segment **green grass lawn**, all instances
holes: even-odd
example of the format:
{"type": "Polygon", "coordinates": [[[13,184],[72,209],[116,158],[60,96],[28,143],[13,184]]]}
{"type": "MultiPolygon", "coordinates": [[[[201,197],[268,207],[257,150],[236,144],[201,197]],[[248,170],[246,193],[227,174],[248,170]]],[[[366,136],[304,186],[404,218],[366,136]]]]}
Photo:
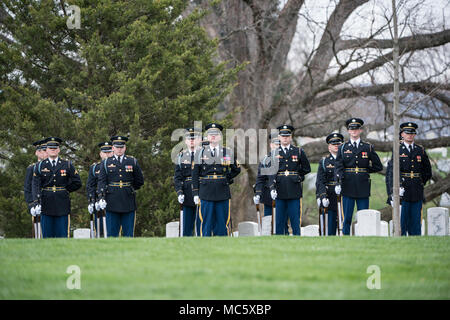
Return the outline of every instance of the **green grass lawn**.
{"type": "Polygon", "coordinates": [[[49,239],[43,240],[21,239],[5,239],[0,241],[0,299],[450,299],[450,237],[366,238],[351,237],[335,238],[278,237],[225,238],[181,238],[87,239],[49,239]],[[66,282],[70,275],[65,272],[70,265],[78,265],[81,271],[81,289],[67,290],[66,282]],[[381,289],[368,290],[366,283],[371,274],[366,269],[373,264],[380,268],[381,289]]]}

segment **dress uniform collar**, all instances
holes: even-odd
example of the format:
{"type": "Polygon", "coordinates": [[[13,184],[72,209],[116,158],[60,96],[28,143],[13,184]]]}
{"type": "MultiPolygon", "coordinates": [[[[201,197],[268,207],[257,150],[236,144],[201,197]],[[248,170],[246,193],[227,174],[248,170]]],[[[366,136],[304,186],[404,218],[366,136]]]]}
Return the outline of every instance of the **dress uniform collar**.
{"type": "Polygon", "coordinates": [[[125,155],[120,156],[114,155],[113,158],[118,162],[120,162],[120,158],[122,158],[122,162],[123,161],[127,159],[125,155]]]}
{"type": "Polygon", "coordinates": [[[355,141],[354,141],[351,139],[350,138],[349,142],[353,147],[353,145],[356,141],[357,147],[359,147],[361,143],[361,139],[359,138],[355,141]]]}
{"type": "Polygon", "coordinates": [[[288,151],[290,151],[292,148],[290,144],[288,146],[284,146],[280,145],[280,150],[283,151],[286,149],[288,151]]]}
{"type": "Polygon", "coordinates": [[[411,150],[414,150],[414,145],[415,147],[414,142],[410,144],[409,144],[405,142],[403,142],[403,143],[406,148],[410,148],[408,147],[411,146],[411,150]]]}

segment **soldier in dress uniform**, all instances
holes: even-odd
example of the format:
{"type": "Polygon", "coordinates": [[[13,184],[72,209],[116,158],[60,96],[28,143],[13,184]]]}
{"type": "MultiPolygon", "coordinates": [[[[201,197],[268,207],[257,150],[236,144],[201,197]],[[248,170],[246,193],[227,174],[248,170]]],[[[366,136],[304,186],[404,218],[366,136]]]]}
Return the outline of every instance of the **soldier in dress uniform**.
{"type": "Polygon", "coordinates": [[[183,232],[183,236],[193,236],[194,225],[198,226],[195,234],[200,235],[200,221],[196,212],[196,206],[193,199],[192,186],[192,172],[195,163],[194,158],[195,154],[201,143],[201,132],[192,127],[186,129],[185,139],[186,149],[181,151],[177,158],[177,162],[175,166],[174,180],[174,184],[178,197],[178,202],[183,205],[183,224],[182,228],[183,232]]]}
{"type": "Polygon", "coordinates": [[[271,191],[271,195],[272,199],[276,200],[276,235],[285,234],[286,230],[285,228],[288,217],[290,221],[293,235],[300,235],[301,213],[302,183],[305,175],[311,172],[310,164],[303,149],[291,144],[294,127],[290,125],[282,125],[277,128],[279,131],[279,138],[281,143],[276,156],[278,160],[278,169],[276,174],[269,176],[269,183],[271,191]]]}
{"type": "Polygon", "coordinates": [[[35,212],[37,215],[41,214],[41,220],[42,234],[44,238],[57,237],[69,237],[70,222],[69,217],[71,210],[69,193],[78,190],[82,184],[78,172],[70,161],[59,158],[61,139],[57,137],[50,137],[46,139],[48,158],[37,163],[34,169],[32,185],[32,195],[35,206],[35,212]]]}
{"type": "Polygon", "coordinates": [[[337,225],[337,215],[338,209],[337,196],[335,192],[336,181],[335,178],[335,164],[339,147],[342,145],[344,138],[342,134],[338,133],[333,133],[327,136],[326,141],[330,154],[319,161],[318,171],[316,181],[316,193],[317,203],[319,207],[321,206],[328,209],[328,219],[327,223],[328,229],[328,235],[336,235],[337,225]]]}
{"type": "MultiPolygon", "coordinates": [[[[86,187],[87,196],[89,204],[88,209],[89,213],[95,215],[94,221],[97,221],[97,215],[96,211],[99,209],[98,203],[96,209],[96,204],[100,200],[97,194],[97,189],[98,179],[100,172],[100,166],[101,162],[97,162],[90,166],[86,187]]],[[[112,143],[109,141],[98,143],[98,146],[100,149],[99,155],[102,161],[112,156],[113,155],[112,148],[112,143]]],[[[103,225],[104,224],[100,223],[100,230],[98,230],[99,234],[103,236],[103,225]]],[[[96,229],[98,224],[94,224],[96,229]]]]}
{"type": "Polygon", "coordinates": [[[137,209],[135,191],[139,189],[144,183],[144,179],[142,171],[137,161],[137,159],[131,156],[125,155],[127,137],[123,136],[113,136],[111,139],[113,155],[101,162],[98,183],[97,192],[101,200],[99,200],[99,206],[101,210],[106,209],[106,216],[107,232],[108,236],[118,237],[121,229],[124,237],[134,237],[135,215],[137,209]]]}
{"type": "MultiPolygon", "coordinates": [[[[418,145],[414,142],[417,132],[418,124],[411,122],[405,122],[400,125],[401,136],[403,140],[399,149],[400,157],[400,178],[401,186],[399,191],[401,198],[401,235],[421,235],[422,208],[424,197],[424,185],[431,179],[432,171],[430,162],[424,147],[418,145]]],[[[392,206],[393,180],[393,160],[391,159],[388,164],[386,179],[389,199],[388,201],[392,206]]]]}
{"type": "Polygon", "coordinates": [[[231,216],[230,211],[230,204],[231,194],[229,185],[233,183],[233,178],[237,176],[241,170],[240,166],[237,162],[236,157],[230,148],[223,147],[221,143],[222,139],[221,131],[224,129],[220,124],[214,123],[209,123],[205,128],[209,145],[205,146],[198,151],[195,157],[194,171],[192,172],[194,203],[200,205],[199,215],[201,222],[200,236],[226,236],[231,232],[230,223],[231,216]]]}
{"type": "MultiPolygon", "coordinates": [[[[26,172],[24,184],[24,192],[25,200],[27,204],[30,214],[34,217],[35,215],[34,210],[31,210],[35,205],[33,201],[32,192],[32,181],[35,164],[35,162],[27,167],[26,172]]],[[[37,162],[47,159],[46,143],[46,139],[42,139],[35,142],[31,145],[35,146],[35,154],[37,158],[37,162]]]]}
{"type": "Polygon", "coordinates": [[[384,168],[372,144],[361,141],[360,137],[363,130],[362,128],[364,121],[359,118],[351,118],[346,121],[347,128],[350,138],[348,142],[341,145],[338,151],[338,155],[336,161],[335,170],[337,185],[335,188],[336,195],[342,193],[342,197],[344,216],[343,235],[349,235],[355,203],[356,201],[357,210],[369,209],[369,201],[371,184],[370,177],[370,173],[379,172],[384,168]]]}
{"type": "Polygon", "coordinates": [[[275,153],[273,151],[279,148],[280,142],[278,135],[269,134],[270,142],[270,146],[271,152],[263,158],[258,167],[258,172],[254,188],[255,192],[255,195],[253,199],[255,204],[263,203],[264,207],[264,216],[272,215],[272,199],[270,195],[270,189],[268,184],[268,180],[269,174],[263,174],[261,169],[266,168],[270,168],[271,164],[271,160],[275,153]]]}

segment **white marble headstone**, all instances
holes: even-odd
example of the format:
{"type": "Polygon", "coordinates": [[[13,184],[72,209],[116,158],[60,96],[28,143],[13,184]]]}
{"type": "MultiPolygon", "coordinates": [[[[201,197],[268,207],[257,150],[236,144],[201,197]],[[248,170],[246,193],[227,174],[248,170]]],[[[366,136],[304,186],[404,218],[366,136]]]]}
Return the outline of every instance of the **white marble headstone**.
{"type": "Polygon", "coordinates": [[[380,236],[383,236],[388,237],[389,235],[389,227],[388,222],[384,221],[380,221],[380,236]]]}
{"type": "Polygon", "coordinates": [[[303,227],[301,230],[301,236],[319,236],[319,225],[310,225],[303,227]]]}
{"type": "Polygon", "coordinates": [[[442,236],[449,235],[449,213],[447,208],[439,207],[435,207],[427,209],[427,217],[428,231],[427,229],[428,236],[442,236]]]}
{"type": "Polygon", "coordinates": [[[265,236],[269,236],[271,235],[272,227],[272,217],[273,216],[270,215],[262,217],[262,233],[261,235],[265,236]]]}
{"type": "Polygon", "coordinates": [[[355,236],[358,236],[359,234],[358,223],[355,223],[354,226],[355,236]]]}
{"type": "Polygon", "coordinates": [[[166,237],[168,238],[179,237],[179,222],[177,221],[173,222],[171,222],[166,224],[166,237]]]}
{"type": "Polygon", "coordinates": [[[380,236],[380,223],[381,215],[379,211],[370,209],[362,210],[357,212],[358,236],[380,236]]]}
{"type": "Polygon", "coordinates": [[[90,229],[86,228],[78,228],[73,231],[73,238],[76,239],[86,239],[90,238],[90,229]]]}
{"type": "Polygon", "coordinates": [[[439,206],[442,207],[450,207],[450,195],[447,193],[443,193],[441,196],[439,206]]]}
{"type": "Polygon", "coordinates": [[[254,222],[249,221],[245,221],[238,224],[238,232],[239,236],[243,237],[248,236],[258,236],[259,234],[258,228],[258,224],[254,222]]]}

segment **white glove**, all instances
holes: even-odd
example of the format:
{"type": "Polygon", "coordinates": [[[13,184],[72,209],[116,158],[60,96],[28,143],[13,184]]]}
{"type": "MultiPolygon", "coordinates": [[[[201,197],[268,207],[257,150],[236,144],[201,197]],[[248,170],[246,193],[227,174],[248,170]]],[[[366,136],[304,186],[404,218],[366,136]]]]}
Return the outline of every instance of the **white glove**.
{"type": "Polygon", "coordinates": [[[88,211],[91,215],[94,211],[94,204],[92,203],[91,202],[88,206],[88,211]]]}
{"type": "Polygon", "coordinates": [[[335,189],[335,193],[338,195],[340,195],[341,191],[341,186],[340,185],[336,185],[335,189]]]}
{"type": "Polygon", "coordinates": [[[196,204],[200,204],[200,200],[199,196],[194,196],[194,200],[193,198],[195,204],[198,205],[196,204]]]}
{"type": "Polygon", "coordinates": [[[34,218],[36,216],[35,209],[33,206],[30,211],[30,213],[34,218]]]}
{"type": "Polygon", "coordinates": [[[183,195],[185,194],[180,194],[178,197],[178,202],[181,204],[183,204],[185,196],[183,195]]]}
{"type": "Polygon", "coordinates": [[[330,202],[329,203],[329,199],[325,198],[323,200],[322,198],[322,203],[323,207],[327,208],[328,207],[330,202]]]}
{"type": "Polygon", "coordinates": [[[271,197],[274,201],[277,197],[277,193],[276,190],[272,190],[271,193],[271,197]]]}
{"type": "Polygon", "coordinates": [[[102,198],[99,202],[99,206],[101,210],[105,209],[107,205],[106,201],[103,199],[102,198]]]}
{"type": "Polygon", "coordinates": [[[98,201],[96,202],[95,203],[95,210],[97,211],[101,210],[100,209],[99,201],[98,201]]]}
{"type": "Polygon", "coordinates": [[[319,198],[317,198],[317,204],[320,209],[321,203],[321,199],[319,198]]]}
{"type": "Polygon", "coordinates": [[[253,197],[253,200],[255,205],[260,203],[260,197],[261,196],[257,195],[253,197]]]}
{"type": "Polygon", "coordinates": [[[390,202],[391,207],[393,207],[393,203],[394,204],[392,199],[390,202]]]}
{"type": "Polygon", "coordinates": [[[35,208],[35,215],[40,215],[41,213],[41,205],[36,205],[35,208]]]}
{"type": "Polygon", "coordinates": [[[405,191],[406,190],[402,187],[400,187],[399,192],[399,196],[402,197],[404,195],[405,191]]]}

